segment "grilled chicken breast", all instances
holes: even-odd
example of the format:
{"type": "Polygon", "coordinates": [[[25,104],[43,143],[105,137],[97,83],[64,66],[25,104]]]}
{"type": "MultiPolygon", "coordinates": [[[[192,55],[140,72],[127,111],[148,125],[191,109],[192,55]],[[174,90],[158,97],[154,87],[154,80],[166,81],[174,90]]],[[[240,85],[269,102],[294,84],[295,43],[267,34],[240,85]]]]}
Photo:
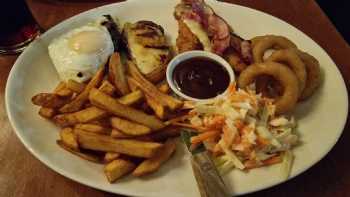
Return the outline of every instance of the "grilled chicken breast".
{"type": "Polygon", "coordinates": [[[123,32],[129,50],[130,56],[139,69],[149,80],[153,82],[157,82],[164,79],[165,75],[166,67],[168,62],[171,58],[171,51],[166,39],[163,28],[161,26],[150,21],[139,21],[135,23],[125,23],[123,32]]]}

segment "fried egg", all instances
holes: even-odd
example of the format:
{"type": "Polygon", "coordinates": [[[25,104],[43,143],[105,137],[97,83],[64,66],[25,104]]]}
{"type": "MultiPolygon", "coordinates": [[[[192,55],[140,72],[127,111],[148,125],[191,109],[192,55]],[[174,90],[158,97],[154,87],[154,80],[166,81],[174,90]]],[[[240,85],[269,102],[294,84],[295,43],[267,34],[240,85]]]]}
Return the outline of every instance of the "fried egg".
{"type": "Polygon", "coordinates": [[[107,29],[102,25],[100,20],[72,30],[55,39],[49,44],[48,49],[49,55],[61,79],[65,81],[72,79],[79,82],[83,82],[91,78],[96,72],[99,67],[107,62],[109,57],[114,51],[112,39],[107,29]]]}

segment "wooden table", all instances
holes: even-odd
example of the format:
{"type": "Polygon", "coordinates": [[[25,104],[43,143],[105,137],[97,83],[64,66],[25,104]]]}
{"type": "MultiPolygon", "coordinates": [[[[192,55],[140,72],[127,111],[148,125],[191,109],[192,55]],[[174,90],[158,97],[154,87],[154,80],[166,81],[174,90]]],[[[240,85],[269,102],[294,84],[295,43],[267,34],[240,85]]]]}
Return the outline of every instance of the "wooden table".
{"type": "MultiPolygon", "coordinates": [[[[0,119],[1,130],[0,135],[0,196],[4,197],[13,196],[57,197],[88,196],[96,197],[105,196],[116,196],[116,195],[93,189],[70,180],[60,175],[48,168],[31,155],[24,147],[15,135],[7,118],[4,106],[4,91],[8,74],[17,56],[2,56],[0,59],[0,101],[0,119]]],[[[266,12],[282,19],[297,27],[312,38],[324,48],[337,64],[343,75],[348,88],[350,79],[350,48],[325,15],[314,0],[285,0],[281,1],[255,0],[231,0],[230,2],[246,6],[266,12]]],[[[269,196],[273,197],[286,196],[310,196],[335,197],[350,196],[350,158],[348,152],[350,149],[350,134],[347,130],[350,130],[349,120],[343,135],[333,150],[320,162],[307,172],[288,182],[273,188],[252,194],[247,196],[269,196]]],[[[50,0],[27,0],[36,18],[42,27],[46,29],[71,16],[88,9],[115,1],[98,1],[94,2],[90,1],[71,3],[66,3],[50,0]]]]}

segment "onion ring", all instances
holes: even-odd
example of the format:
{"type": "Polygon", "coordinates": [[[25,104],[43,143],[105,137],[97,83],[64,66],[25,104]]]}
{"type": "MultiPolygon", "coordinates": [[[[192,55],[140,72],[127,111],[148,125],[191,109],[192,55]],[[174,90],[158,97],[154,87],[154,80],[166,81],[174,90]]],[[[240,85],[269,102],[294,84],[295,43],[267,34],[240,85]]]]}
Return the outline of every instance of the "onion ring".
{"type": "Polygon", "coordinates": [[[241,73],[238,79],[238,87],[243,88],[254,82],[257,77],[263,75],[267,75],[271,76],[279,82],[284,88],[282,96],[278,98],[274,102],[276,106],[276,114],[282,114],[288,112],[294,109],[299,97],[299,87],[298,80],[296,76],[292,70],[285,65],[274,62],[266,62],[262,63],[257,63],[249,66],[243,71],[241,73]]]}
{"type": "Polygon", "coordinates": [[[303,62],[304,62],[307,74],[307,78],[305,87],[303,91],[300,96],[299,100],[304,100],[310,97],[320,85],[321,84],[321,80],[320,67],[318,60],[309,54],[305,52],[299,51],[301,50],[296,50],[297,53],[303,62]]]}
{"type": "Polygon", "coordinates": [[[307,76],[306,69],[304,63],[301,59],[296,53],[295,50],[285,49],[282,50],[278,50],[273,52],[270,57],[268,57],[266,61],[271,61],[281,63],[286,65],[292,69],[298,78],[299,86],[300,95],[304,89],[306,84],[307,76]]]}
{"type": "Polygon", "coordinates": [[[253,54],[253,58],[255,63],[258,63],[263,62],[263,57],[265,52],[269,49],[280,49],[297,48],[297,46],[291,41],[285,37],[281,36],[271,35],[267,35],[265,36],[261,36],[257,38],[255,38],[255,42],[257,43],[253,44],[253,51],[252,49],[253,54]]]}
{"type": "Polygon", "coordinates": [[[250,39],[252,47],[254,47],[258,42],[262,40],[265,36],[255,36],[257,37],[252,37],[254,38],[250,39]]]}

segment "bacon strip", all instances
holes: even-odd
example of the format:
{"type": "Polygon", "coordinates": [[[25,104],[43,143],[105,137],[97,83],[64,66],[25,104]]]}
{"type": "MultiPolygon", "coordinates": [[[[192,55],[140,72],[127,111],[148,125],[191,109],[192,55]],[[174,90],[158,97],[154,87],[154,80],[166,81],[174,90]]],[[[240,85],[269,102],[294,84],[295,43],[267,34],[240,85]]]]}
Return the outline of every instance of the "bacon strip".
{"type": "Polygon", "coordinates": [[[208,18],[208,26],[209,24],[208,30],[209,36],[212,36],[212,42],[213,52],[218,54],[220,55],[229,47],[230,43],[230,30],[228,25],[223,19],[218,16],[214,14],[208,18]]]}

